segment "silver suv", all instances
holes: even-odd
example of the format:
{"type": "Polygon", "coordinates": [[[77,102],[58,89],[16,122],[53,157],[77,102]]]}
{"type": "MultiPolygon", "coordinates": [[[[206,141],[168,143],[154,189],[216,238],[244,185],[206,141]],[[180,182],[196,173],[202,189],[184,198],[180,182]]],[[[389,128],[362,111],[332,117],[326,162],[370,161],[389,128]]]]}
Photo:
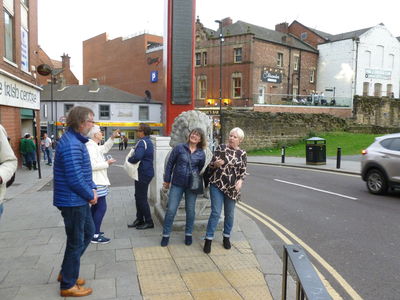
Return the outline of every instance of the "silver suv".
{"type": "Polygon", "coordinates": [[[368,190],[374,194],[385,194],[388,190],[388,188],[400,188],[400,133],[390,134],[375,138],[375,141],[366,149],[362,151],[361,170],[362,179],[366,182],[368,190]]]}

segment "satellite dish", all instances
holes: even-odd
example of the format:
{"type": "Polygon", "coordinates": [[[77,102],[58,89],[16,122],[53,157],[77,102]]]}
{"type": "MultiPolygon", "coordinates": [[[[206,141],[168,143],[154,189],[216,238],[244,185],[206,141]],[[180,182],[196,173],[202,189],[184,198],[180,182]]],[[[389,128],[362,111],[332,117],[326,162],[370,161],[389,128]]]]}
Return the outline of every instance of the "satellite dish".
{"type": "Polygon", "coordinates": [[[37,67],[37,71],[40,75],[45,76],[50,75],[52,73],[52,69],[49,65],[45,64],[42,64],[37,67]]]}

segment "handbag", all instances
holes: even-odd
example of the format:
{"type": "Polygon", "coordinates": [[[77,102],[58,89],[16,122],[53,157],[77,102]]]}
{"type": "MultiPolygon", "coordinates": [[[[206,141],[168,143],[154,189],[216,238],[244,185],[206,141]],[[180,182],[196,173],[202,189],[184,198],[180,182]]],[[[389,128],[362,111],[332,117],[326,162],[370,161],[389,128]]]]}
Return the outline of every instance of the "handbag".
{"type": "Polygon", "coordinates": [[[203,194],[204,192],[203,178],[200,175],[197,170],[193,170],[191,166],[191,161],[190,154],[188,154],[189,158],[189,172],[190,170],[189,177],[190,175],[189,182],[189,188],[193,193],[198,194],[203,194]]]}
{"type": "MultiPolygon", "coordinates": [[[[134,153],[135,149],[133,147],[129,152],[125,159],[125,161],[123,167],[126,172],[127,172],[128,176],[135,180],[136,181],[138,181],[138,169],[140,162],[140,161],[134,164],[130,163],[128,160],[134,153]]],[[[141,140],[143,141],[145,146],[145,150],[147,150],[147,144],[145,140],[141,140]]]]}

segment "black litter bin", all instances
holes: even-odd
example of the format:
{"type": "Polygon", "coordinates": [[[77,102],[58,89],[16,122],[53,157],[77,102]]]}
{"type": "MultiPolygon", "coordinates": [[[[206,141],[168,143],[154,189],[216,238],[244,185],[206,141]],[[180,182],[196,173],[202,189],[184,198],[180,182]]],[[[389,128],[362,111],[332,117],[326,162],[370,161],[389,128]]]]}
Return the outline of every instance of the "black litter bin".
{"type": "Polygon", "coordinates": [[[322,138],[318,137],[313,137],[311,138],[306,140],[306,164],[319,165],[325,165],[326,163],[326,140],[322,138]]]}

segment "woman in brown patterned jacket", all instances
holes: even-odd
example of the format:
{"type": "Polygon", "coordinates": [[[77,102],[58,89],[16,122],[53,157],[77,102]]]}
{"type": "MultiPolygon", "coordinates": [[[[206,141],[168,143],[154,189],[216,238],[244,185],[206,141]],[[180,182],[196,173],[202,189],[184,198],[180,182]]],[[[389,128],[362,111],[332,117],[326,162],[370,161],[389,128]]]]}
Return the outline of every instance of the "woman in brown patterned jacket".
{"type": "Polygon", "coordinates": [[[234,210],[236,202],[240,200],[240,192],[246,172],[247,162],[246,152],[238,147],[244,138],[244,133],[242,129],[238,128],[233,128],[229,135],[228,144],[222,144],[217,147],[210,163],[209,168],[212,173],[210,180],[211,212],[208,222],[206,233],[204,248],[205,253],[211,253],[211,244],[214,237],[214,233],[218,223],[223,205],[224,207],[224,216],[223,245],[225,249],[231,249],[230,238],[230,234],[233,226],[234,216],[234,210]]]}

